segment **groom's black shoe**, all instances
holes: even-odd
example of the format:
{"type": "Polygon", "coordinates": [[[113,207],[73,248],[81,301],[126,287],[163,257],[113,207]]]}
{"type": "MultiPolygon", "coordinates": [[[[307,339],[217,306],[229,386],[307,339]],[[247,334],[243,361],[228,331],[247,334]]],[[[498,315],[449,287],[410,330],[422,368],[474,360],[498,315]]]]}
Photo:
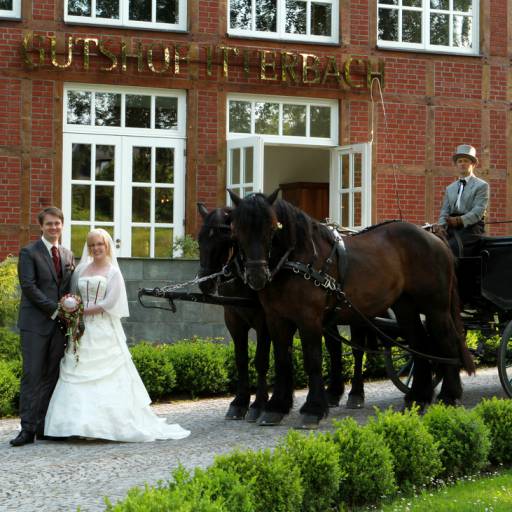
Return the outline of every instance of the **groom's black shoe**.
{"type": "Polygon", "coordinates": [[[11,440],[10,439],[10,444],[15,447],[22,446],[26,444],[34,443],[35,433],[30,431],[25,430],[21,430],[17,437],[11,440]]]}

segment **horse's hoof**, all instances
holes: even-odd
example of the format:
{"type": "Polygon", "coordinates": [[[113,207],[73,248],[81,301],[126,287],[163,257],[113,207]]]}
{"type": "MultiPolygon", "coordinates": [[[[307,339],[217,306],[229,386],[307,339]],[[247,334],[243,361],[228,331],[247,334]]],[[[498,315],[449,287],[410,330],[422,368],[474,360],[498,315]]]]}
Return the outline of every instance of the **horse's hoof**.
{"type": "Polygon", "coordinates": [[[298,429],[311,430],[316,429],[319,427],[320,419],[317,415],[307,414],[302,414],[300,417],[300,422],[298,428],[297,426],[298,429]]]}
{"type": "Polygon", "coordinates": [[[274,426],[279,425],[284,418],[285,414],[277,412],[264,411],[260,417],[258,421],[258,425],[263,426],[274,426]]]}
{"type": "Polygon", "coordinates": [[[230,405],[226,414],[225,417],[226,420],[243,420],[246,415],[247,411],[247,407],[236,406],[234,405],[230,405]]]}
{"type": "Polygon", "coordinates": [[[341,397],[341,396],[328,395],[327,399],[328,401],[328,407],[331,408],[338,407],[340,403],[341,397]]]}
{"type": "Polygon", "coordinates": [[[405,401],[401,407],[398,410],[399,413],[403,413],[412,409],[416,409],[418,413],[420,416],[424,415],[426,411],[429,404],[428,402],[409,401],[405,401]]]}
{"type": "Polygon", "coordinates": [[[351,409],[360,409],[364,407],[364,396],[358,395],[349,395],[349,396],[346,403],[346,408],[351,409]]]}
{"type": "Polygon", "coordinates": [[[249,409],[245,418],[246,421],[252,423],[256,422],[261,415],[262,413],[262,409],[260,408],[254,407],[249,408],[249,409]]]}
{"type": "Polygon", "coordinates": [[[462,406],[462,404],[461,400],[454,398],[450,398],[441,396],[437,396],[436,403],[441,404],[448,406],[458,407],[462,406]]]}

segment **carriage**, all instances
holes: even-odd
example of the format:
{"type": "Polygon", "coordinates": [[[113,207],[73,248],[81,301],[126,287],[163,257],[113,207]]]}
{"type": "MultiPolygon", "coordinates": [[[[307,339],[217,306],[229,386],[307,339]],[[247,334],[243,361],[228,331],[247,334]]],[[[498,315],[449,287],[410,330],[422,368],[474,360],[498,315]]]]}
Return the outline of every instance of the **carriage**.
{"type": "MultiPolygon", "coordinates": [[[[478,347],[471,349],[477,357],[486,349],[484,339],[496,335],[501,337],[497,352],[497,369],[502,386],[507,396],[512,397],[512,237],[499,237],[481,236],[476,256],[466,256],[458,258],[457,273],[462,309],[461,313],[466,332],[471,330],[480,331],[482,335],[478,347]]],[[[398,388],[404,392],[409,389],[414,363],[406,350],[388,347],[385,352],[386,368],[389,377],[398,388]]],[[[375,323],[388,333],[393,332],[393,323],[387,319],[375,318],[375,323]]]]}

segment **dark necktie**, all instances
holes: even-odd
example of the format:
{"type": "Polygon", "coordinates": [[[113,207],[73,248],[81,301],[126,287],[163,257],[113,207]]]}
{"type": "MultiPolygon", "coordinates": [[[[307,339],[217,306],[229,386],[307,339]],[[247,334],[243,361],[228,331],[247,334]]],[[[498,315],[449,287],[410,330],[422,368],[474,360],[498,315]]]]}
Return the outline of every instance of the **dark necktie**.
{"type": "Polygon", "coordinates": [[[466,184],[467,183],[465,179],[459,179],[461,189],[461,193],[462,193],[466,184]]]}
{"type": "Polygon", "coordinates": [[[57,276],[60,281],[62,274],[62,273],[60,257],[57,246],[52,246],[51,250],[52,256],[52,258],[57,276]]]}

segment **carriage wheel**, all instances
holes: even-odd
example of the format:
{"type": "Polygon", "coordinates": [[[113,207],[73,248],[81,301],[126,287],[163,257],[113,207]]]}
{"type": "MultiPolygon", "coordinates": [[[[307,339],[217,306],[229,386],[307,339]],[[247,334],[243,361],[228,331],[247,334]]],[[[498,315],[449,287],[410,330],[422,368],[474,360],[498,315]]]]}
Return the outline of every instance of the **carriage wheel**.
{"type": "Polygon", "coordinates": [[[512,398],[512,320],[506,326],[503,332],[498,353],[498,372],[502,386],[508,396],[512,398]]]}
{"type": "MultiPolygon", "coordinates": [[[[406,393],[411,389],[414,366],[414,361],[412,355],[400,347],[394,346],[390,349],[386,348],[384,357],[386,372],[388,376],[393,383],[401,392],[406,393]]],[[[433,387],[435,388],[441,382],[441,378],[436,374],[433,375],[433,387]]]]}

